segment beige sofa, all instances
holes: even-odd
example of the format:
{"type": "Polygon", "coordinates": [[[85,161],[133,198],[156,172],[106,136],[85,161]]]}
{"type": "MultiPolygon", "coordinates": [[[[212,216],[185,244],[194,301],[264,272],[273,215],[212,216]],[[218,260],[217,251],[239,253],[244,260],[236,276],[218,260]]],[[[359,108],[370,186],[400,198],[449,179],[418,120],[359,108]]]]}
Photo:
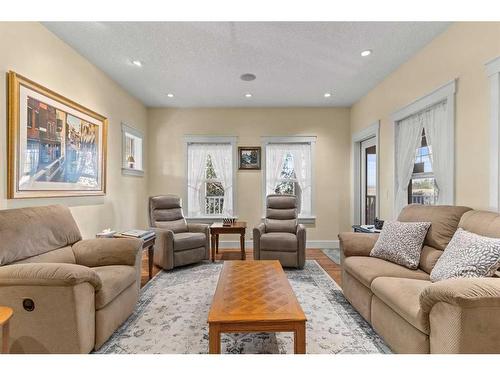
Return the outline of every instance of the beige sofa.
{"type": "Polygon", "coordinates": [[[68,208],[58,205],[41,207],[0,210],[0,305],[11,306],[15,312],[11,321],[10,347],[11,353],[87,353],[100,347],[131,314],[137,302],[140,286],[140,274],[142,241],[137,239],[98,239],[82,240],[80,232],[68,208]]]}
{"type": "Polygon", "coordinates": [[[500,278],[451,279],[433,283],[429,282],[429,274],[458,227],[483,236],[500,237],[500,214],[489,212],[471,210],[467,207],[410,205],[403,209],[398,219],[402,221],[428,221],[433,222],[425,239],[418,270],[411,270],[389,262],[368,256],[379,235],[358,233],[343,233],[339,235],[341,251],[342,277],[342,287],[345,297],[385,340],[396,353],[500,353],[500,278]]]}
{"type": "Polygon", "coordinates": [[[298,201],[296,196],[292,195],[269,195],[266,199],[266,214],[265,223],[261,223],[258,227],[253,229],[254,257],[255,260],[279,260],[283,267],[295,267],[301,269],[305,266],[306,229],[303,224],[298,224],[298,201]]]}

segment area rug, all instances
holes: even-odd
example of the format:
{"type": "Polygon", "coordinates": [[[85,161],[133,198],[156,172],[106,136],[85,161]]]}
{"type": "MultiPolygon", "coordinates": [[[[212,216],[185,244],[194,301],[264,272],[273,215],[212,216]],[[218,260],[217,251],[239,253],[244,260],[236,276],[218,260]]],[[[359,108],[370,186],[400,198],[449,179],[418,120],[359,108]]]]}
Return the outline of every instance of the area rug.
{"type": "MultiPolygon", "coordinates": [[[[142,289],[139,302],[134,313],[101,348],[97,353],[131,354],[136,353],[208,353],[208,330],[207,317],[222,264],[205,262],[194,266],[180,268],[169,272],[161,272],[142,289]]],[[[308,320],[306,327],[306,353],[325,354],[352,353],[390,353],[389,348],[370,326],[350,305],[343,296],[339,287],[319,265],[316,261],[308,260],[303,270],[286,270],[287,276],[308,320]]],[[[221,352],[229,354],[258,353],[293,353],[293,333],[248,333],[246,334],[223,334],[221,340],[221,352]]]]}
{"type": "Polygon", "coordinates": [[[335,263],[339,265],[340,265],[340,249],[332,249],[328,248],[330,249],[321,249],[322,252],[335,263]]]}

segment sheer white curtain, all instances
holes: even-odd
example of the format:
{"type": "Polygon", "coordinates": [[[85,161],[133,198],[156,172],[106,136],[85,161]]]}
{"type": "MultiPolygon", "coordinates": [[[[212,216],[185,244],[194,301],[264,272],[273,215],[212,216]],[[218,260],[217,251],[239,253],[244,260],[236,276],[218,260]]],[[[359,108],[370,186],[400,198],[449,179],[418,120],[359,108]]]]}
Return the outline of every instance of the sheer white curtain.
{"type": "Polygon", "coordinates": [[[312,192],[311,169],[311,144],[290,144],[288,150],[292,155],[294,166],[294,170],[298,184],[301,190],[300,200],[301,198],[300,207],[300,213],[303,215],[311,215],[311,196],[312,192]]]}
{"type": "Polygon", "coordinates": [[[446,101],[436,105],[428,110],[423,115],[423,126],[425,131],[427,142],[431,147],[432,153],[431,157],[432,167],[437,187],[439,192],[438,195],[437,204],[453,204],[453,158],[450,157],[453,153],[454,144],[448,131],[447,122],[447,104],[446,101]]]}
{"type": "Polygon", "coordinates": [[[202,181],[204,180],[206,171],[206,162],[208,154],[207,144],[193,144],[188,144],[188,216],[200,216],[202,211],[200,207],[203,207],[202,198],[202,194],[200,192],[202,185],[202,181]]]}
{"type": "Polygon", "coordinates": [[[266,195],[275,194],[275,190],[279,180],[283,167],[285,160],[285,156],[288,151],[287,145],[283,144],[268,144],[266,147],[266,195]]]}
{"type": "Polygon", "coordinates": [[[395,178],[396,182],[395,201],[395,216],[399,215],[399,213],[408,203],[408,185],[411,178],[415,161],[416,150],[421,140],[423,126],[422,121],[422,115],[416,114],[400,121],[396,125],[396,145],[395,178]]]}
{"type": "Polygon", "coordinates": [[[211,156],[212,161],[216,176],[221,180],[221,183],[224,190],[224,195],[223,214],[229,216],[233,216],[233,169],[232,146],[231,144],[211,144],[208,149],[208,152],[211,156]]]}

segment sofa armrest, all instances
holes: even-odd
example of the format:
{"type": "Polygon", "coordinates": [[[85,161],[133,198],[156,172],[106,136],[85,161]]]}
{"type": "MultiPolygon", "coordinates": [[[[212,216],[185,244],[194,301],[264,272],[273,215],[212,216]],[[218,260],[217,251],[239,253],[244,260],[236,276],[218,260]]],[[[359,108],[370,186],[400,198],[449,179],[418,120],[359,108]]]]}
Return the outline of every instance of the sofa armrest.
{"type": "Polygon", "coordinates": [[[443,280],[432,284],[425,288],[420,295],[420,304],[423,311],[429,314],[436,303],[443,302],[460,307],[466,308],[481,307],[500,307],[500,278],[492,277],[487,278],[459,278],[443,280]]]}
{"type": "Polygon", "coordinates": [[[77,264],[83,265],[89,267],[94,267],[112,265],[126,265],[135,266],[137,255],[142,249],[143,240],[135,238],[98,238],[79,241],[72,246],[72,248],[77,264]]]}
{"type": "Polygon", "coordinates": [[[298,224],[297,227],[296,233],[298,244],[298,268],[302,269],[303,268],[305,264],[306,252],[306,227],[302,224],[298,224]]]}
{"type": "Polygon", "coordinates": [[[201,233],[209,234],[209,225],[205,224],[197,223],[189,223],[188,226],[188,232],[201,233]]]}
{"type": "Polygon", "coordinates": [[[373,248],[380,234],[363,233],[347,232],[343,232],[338,235],[340,242],[340,247],[341,253],[343,257],[356,256],[368,256],[373,248]]]}
{"type": "Polygon", "coordinates": [[[101,280],[96,272],[91,269],[91,268],[76,264],[58,263],[24,263],[4,266],[0,267],[0,287],[5,286],[70,286],[88,282],[94,287],[96,291],[100,289],[102,285],[101,280]]]}
{"type": "Polygon", "coordinates": [[[253,245],[254,259],[259,261],[260,257],[260,240],[261,236],[265,233],[265,224],[261,222],[258,226],[253,228],[253,245]]]}
{"type": "Polygon", "coordinates": [[[150,229],[155,230],[156,238],[154,248],[154,263],[164,269],[169,270],[174,268],[174,232],[168,229],[164,228],[159,228],[155,227],[150,229]]]}

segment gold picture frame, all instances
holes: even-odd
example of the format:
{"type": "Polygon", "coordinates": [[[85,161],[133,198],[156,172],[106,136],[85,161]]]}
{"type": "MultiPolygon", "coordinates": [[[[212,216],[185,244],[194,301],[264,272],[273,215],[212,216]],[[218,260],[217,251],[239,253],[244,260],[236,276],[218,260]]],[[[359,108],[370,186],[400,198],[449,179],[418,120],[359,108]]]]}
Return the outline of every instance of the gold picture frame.
{"type": "Polygon", "coordinates": [[[108,122],[107,118],[39,84],[10,70],[7,74],[8,84],[8,127],[7,131],[8,163],[8,184],[7,199],[76,196],[92,196],[105,195],[106,189],[107,132],[108,122]]]}

